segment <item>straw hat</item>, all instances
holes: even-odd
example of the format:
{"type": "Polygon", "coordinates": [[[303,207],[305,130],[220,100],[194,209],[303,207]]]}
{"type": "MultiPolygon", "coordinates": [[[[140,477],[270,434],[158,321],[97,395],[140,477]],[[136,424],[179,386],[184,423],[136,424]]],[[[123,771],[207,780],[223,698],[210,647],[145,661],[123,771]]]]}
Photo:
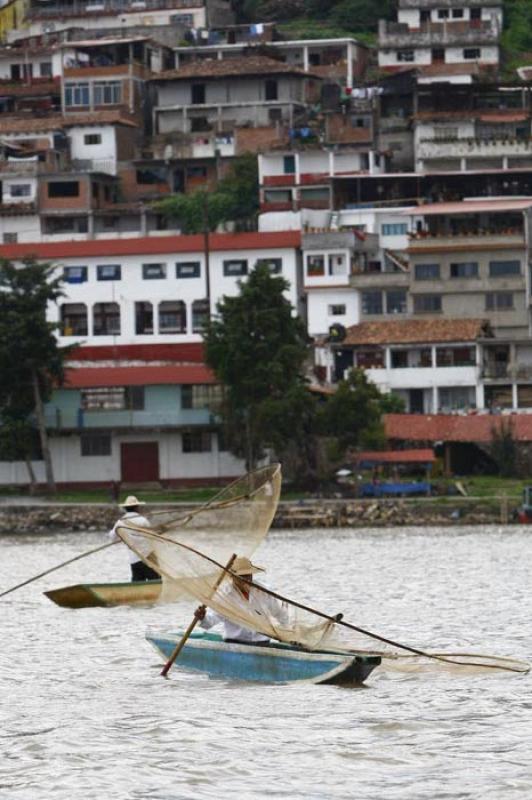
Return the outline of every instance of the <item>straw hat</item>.
{"type": "Polygon", "coordinates": [[[238,575],[243,576],[266,571],[260,567],[253,564],[248,558],[244,557],[237,557],[230,568],[232,572],[238,575]]]}
{"type": "Polygon", "coordinates": [[[119,507],[123,507],[123,508],[136,506],[145,505],[145,501],[139,501],[135,496],[131,495],[126,498],[124,502],[119,504],[119,507]]]}

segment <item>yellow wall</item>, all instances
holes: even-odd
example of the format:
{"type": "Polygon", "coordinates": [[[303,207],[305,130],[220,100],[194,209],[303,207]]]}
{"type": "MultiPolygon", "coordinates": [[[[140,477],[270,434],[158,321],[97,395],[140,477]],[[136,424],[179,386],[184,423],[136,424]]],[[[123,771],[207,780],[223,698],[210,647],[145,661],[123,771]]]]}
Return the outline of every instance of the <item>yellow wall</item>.
{"type": "Polygon", "coordinates": [[[15,28],[22,28],[24,21],[28,4],[28,0],[10,0],[12,1],[0,8],[0,41],[5,40],[8,32],[15,28]]]}

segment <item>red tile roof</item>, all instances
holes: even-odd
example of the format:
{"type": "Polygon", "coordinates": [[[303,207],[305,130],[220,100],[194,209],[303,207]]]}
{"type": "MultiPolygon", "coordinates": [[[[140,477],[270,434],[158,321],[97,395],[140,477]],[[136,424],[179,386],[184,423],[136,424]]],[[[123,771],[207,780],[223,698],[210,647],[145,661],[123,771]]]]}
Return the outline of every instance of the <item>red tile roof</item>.
{"type": "Polygon", "coordinates": [[[422,320],[397,320],[378,322],[364,322],[347,328],[346,336],[339,346],[374,345],[455,342],[472,342],[491,335],[488,321],[480,319],[424,319],[422,320]]]}
{"type": "Polygon", "coordinates": [[[355,454],[354,459],[355,463],[370,462],[376,464],[384,464],[431,463],[437,460],[432,449],[425,448],[423,449],[414,449],[391,451],[375,451],[363,452],[355,454]]]}
{"type": "Polygon", "coordinates": [[[213,373],[204,365],[175,365],[169,366],[105,367],[87,367],[67,369],[66,373],[65,388],[73,388],[109,387],[126,386],[157,385],[212,384],[216,382],[213,373]]]}
{"type": "Polygon", "coordinates": [[[489,414],[443,415],[387,414],[384,421],[387,440],[419,442],[469,442],[488,443],[492,441],[492,432],[505,424],[511,424],[517,441],[532,441],[532,414],[491,415],[489,414]]]}
{"type": "MultiPolygon", "coordinates": [[[[204,252],[204,235],[176,235],[170,236],[78,241],[64,241],[53,243],[29,243],[9,245],[0,245],[0,257],[11,259],[20,259],[33,256],[40,259],[83,258],[87,257],[170,254],[188,252],[204,252]]],[[[221,234],[210,234],[209,243],[211,252],[220,251],[289,248],[297,248],[301,244],[301,231],[285,231],[280,232],[221,234]]]]}

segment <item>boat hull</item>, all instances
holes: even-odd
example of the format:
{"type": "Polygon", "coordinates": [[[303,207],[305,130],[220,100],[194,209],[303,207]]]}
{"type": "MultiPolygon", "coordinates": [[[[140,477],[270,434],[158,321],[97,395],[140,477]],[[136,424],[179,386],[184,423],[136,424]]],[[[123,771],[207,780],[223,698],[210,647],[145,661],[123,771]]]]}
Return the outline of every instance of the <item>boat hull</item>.
{"type": "MultiPolygon", "coordinates": [[[[298,649],[282,644],[274,644],[270,646],[257,646],[225,642],[218,636],[211,634],[193,634],[187,641],[175,663],[175,667],[206,673],[213,677],[268,683],[329,683],[351,685],[361,685],[380,663],[380,657],[320,651],[314,652],[298,649]]],[[[180,633],[163,634],[149,633],[145,636],[166,662],[182,637],[180,633]]]]}
{"type": "Polygon", "coordinates": [[[157,602],[160,596],[162,584],[161,580],[151,581],[98,584],[78,584],[44,592],[47,597],[59,606],[76,609],[90,607],[110,607],[122,605],[144,605],[157,602]]]}

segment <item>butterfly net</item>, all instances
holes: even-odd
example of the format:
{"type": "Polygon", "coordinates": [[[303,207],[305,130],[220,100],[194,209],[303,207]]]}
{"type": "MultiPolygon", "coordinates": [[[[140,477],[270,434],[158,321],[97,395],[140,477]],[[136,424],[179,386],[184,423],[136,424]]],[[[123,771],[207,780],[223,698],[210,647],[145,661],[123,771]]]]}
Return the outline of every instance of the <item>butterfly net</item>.
{"type": "Polygon", "coordinates": [[[381,656],[388,668],[404,671],[415,671],[431,669],[460,670],[495,669],[526,673],[530,666],[525,662],[510,658],[464,653],[431,653],[396,642],[328,614],[306,606],[272,591],[260,583],[260,576],[255,575],[252,583],[230,571],[235,557],[250,557],[265,537],[273,519],[280,495],[281,475],[280,465],[272,465],[250,473],[228,486],[207,504],[187,515],[177,515],[168,511],[150,514],[151,529],[142,528],[127,519],[117,528],[118,536],[148,564],[161,574],[163,581],[162,600],[184,595],[208,607],[214,614],[240,627],[256,631],[273,640],[311,650],[330,650],[381,656]]]}

